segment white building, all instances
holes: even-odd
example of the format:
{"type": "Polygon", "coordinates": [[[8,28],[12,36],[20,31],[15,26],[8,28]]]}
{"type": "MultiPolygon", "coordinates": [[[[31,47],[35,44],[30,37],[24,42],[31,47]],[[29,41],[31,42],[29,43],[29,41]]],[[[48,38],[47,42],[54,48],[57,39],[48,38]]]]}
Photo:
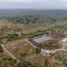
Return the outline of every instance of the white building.
{"type": "Polygon", "coordinates": [[[67,38],[65,38],[61,40],[63,44],[64,43],[67,43],[67,38]]]}
{"type": "Polygon", "coordinates": [[[34,38],[33,41],[35,41],[37,43],[41,43],[45,41],[50,40],[52,38],[50,36],[46,36],[44,35],[38,38],[34,38]]]}

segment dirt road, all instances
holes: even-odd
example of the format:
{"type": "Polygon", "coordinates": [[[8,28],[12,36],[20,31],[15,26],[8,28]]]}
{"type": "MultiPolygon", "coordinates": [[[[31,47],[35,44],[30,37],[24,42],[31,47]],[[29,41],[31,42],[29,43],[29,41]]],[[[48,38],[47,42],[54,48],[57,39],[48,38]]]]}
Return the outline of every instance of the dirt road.
{"type": "Polygon", "coordinates": [[[7,50],[3,44],[1,45],[3,49],[9,56],[15,60],[17,60],[17,64],[18,63],[21,61],[19,60],[7,50]]]}

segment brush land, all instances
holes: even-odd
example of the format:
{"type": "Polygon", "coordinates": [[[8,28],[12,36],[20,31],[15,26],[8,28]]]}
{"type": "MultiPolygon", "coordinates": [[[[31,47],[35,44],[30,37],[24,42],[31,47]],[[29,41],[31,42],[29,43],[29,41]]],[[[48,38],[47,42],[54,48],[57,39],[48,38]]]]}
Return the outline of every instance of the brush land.
{"type": "MultiPolygon", "coordinates": [[[[52,56],[48,57],[47,57],[48,55],[43,52],[42,49],[46,49],[53,50],[59,49],[61,48],[63,43],[60,43],[61,40],[65,38],[67,38],[67,33],[66,35],[67,29],[67,11],[61,10],[50,10],[46,11],[48,10],[43,11],[33,10],[1,10],[0,13],[0,67],[67,67],[67,52],[65,51],[58,51],[53,54],[49,54],[52,56]],[[51,40],[45,41],[41,43],[39,43],[41,44],[37,46],[33,46],[35,45],[28,40],[32,39],[37,38],[43,35],[46,34],[47,36],[51,36],[51,40]]],[[[67,45],[66,45],[67,43],[65,43],[65,48],[63,49],[67,49],[67,45]]]]}

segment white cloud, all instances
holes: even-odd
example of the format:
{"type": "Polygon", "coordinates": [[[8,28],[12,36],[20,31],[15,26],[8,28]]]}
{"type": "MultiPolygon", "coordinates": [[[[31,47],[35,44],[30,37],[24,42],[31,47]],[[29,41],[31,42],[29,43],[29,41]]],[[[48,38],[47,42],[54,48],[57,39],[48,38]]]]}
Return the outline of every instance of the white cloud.
{"type": "Polygon", "coordinates": [[[0,0],[0,5],[1,9],[2,7],[6,8],[7,7],[11,8],[16,7],[17,9],[17,7],[21,8],[19,7],[24,8],[37,8],[50,9],[67,9],[67,0],[0,0]]]}
{"type": "Polygon", "coordinates": [[[34,2],[36,0],[0,0],[0,2],[17,2],[28,3],[34,2]]]}

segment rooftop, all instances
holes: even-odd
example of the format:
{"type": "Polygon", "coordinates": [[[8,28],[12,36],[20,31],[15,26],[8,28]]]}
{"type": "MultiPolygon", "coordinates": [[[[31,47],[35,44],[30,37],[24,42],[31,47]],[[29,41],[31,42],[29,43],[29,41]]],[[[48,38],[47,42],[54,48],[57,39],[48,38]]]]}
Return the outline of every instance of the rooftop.
{"type": "Polygon", "coordinates": [[[62,42],[67,42],[67,38],[63,38],[65,39],[62,39],[62,42]]]}
{"type": "Polygon", "coordinates": [[[49,36],[43,35],[45,36],[42,36],[38,38],[33,39],[33,41],[35,41],[37,43],[42,43],[43,42],[51,39],[51,37],[49,36]]]}

